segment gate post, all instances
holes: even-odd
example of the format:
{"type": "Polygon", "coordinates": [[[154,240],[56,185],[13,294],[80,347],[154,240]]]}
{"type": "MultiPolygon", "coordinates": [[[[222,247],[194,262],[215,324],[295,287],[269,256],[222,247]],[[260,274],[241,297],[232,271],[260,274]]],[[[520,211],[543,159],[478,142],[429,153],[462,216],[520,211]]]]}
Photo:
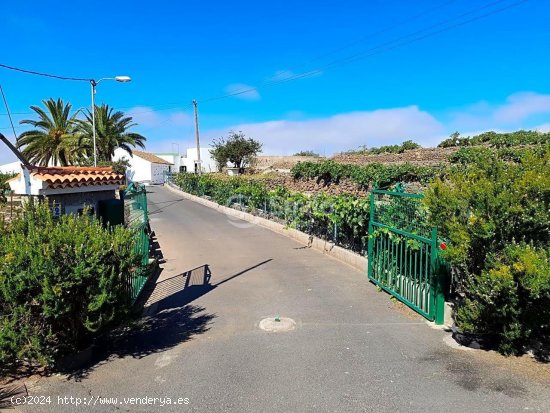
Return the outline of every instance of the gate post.
{"type": "Polygon", "coordinates": [[[432,227],[431,246],[432,252],[431,256],[432,278],[432,289],[434,297],[434,316],[436,325],[444,325],[445,298],[444,293],[444,284],[443,279],[444,275],[440,261],[437,239],[437,229],[432,227]]]}
{"type": "Polygon", "coordinates": [[[374,194],[371,190],[370,197],[370,216],[368,228],[368,235],[367,240],[368,244],[367,255],[367,274],[369,279],[373,279],[373,243],[374,241],[372,236],[373,230],[373,225],[372,223],[374,219],[374,194]]]}

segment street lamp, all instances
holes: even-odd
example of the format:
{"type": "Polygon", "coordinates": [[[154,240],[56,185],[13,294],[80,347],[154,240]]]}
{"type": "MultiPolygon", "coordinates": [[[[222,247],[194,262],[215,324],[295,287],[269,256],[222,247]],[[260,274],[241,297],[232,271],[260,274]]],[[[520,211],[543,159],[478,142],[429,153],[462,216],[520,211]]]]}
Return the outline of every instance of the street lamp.
{"type": "Polygon", "coordinates": [[[95,89],[97,85],[101,82],[105,80],[113,80],[124,83],[132,81],[129,76],[117,76],[110,78],[102,78],[98,80],[90,79],[91,88],[92,106],[92,121],[93,143],[93,148],[94,166],[97,166],[97,158],[96,139],[95,116],[95,95],[96,91],[95,89]]]}

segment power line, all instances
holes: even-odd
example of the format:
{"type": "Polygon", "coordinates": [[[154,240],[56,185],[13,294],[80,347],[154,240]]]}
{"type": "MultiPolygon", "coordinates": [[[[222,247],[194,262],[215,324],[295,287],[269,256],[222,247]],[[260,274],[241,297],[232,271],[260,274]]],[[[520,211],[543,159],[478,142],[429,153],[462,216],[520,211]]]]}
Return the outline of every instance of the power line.
{"type": "Polygon", "coordinates": [[[29,70],[15,67],[0,63],[0,67],[2,67],[11,70],[25,73],[39,76],[58,79],[63,80],[80,81],[84,81],[88,82],[92,79],[83,78],[69,77],[45,73],[29,70]]]}
{"type": "Polygon", "coordinates": [[[5,107],[9,117],[9,119],[13,133],[14,133],[14,137],[17,141],[17,134],[15,130],[14,124],[12,119],[8,105],[7,100],[4,93],[2,86],[0,84],[0,90],[4,103],[5,107]]]}
{"type": "Polygon", "coordinates": [[[437,10],[456,2],[458,0],[448,0],[431,7],[411,16],[405,18],[399,21],[381,29],[360,37],[351,41],[343,46],[339,47],[316,56],[293,66],[294,69],[305,66],[310,63],[320,60],[324,58],[338,53],[351,47],[376,37],[380,35],[391,31],[428,15],[437,10]]]}
{"type": "Polygon", "coordinates": [[[378,46],[332,62],[322,67],[324,69],[349,63],[362,58],[374,55],[370,52],[380,49],[384,50],[392,50],[398,47],[418,41],[453,29],[493,15],[528,1],[529,0],[520,0],[516,2],[471,18],[451,25],[435,31],[419,36],[407,41],[408,37],[419,35],[424,32],[447,24],[480,11],[504,2],[508,0],[497,0],[459,15],[454,18],[448,19],[425,28],[421,29],[398,38],[384,43],[378,46]],[[398,43],[398,42],[405,40],[405,42],[398,43]],[[398,45],[391,45],[396,42],[398,45]],[[389,46],[388,48],[383,46],[389,46]]]}
{"type": "Polygon", "coordinates": [[[204,99],[199,102],[204,103],[219,100],[255,91],[261,88],[265,88],[300,79],[315,76],[322,73],[323,70],[347,64],[378,54],[422,40],[467,24],[491,16],[526,2],[529,0],[521,0],[500,8],[472,18],[414,38],[407,41],[403,41],[412,36],[414,36],[426,31],[455,21],[484,9],[494,6],[508,0],[496,0],[449,19],[443,21],[381,44],[375,47],[359,53],[343,58],[334,61],[317,68],[281,79],[263,82],[257,86],[235,91],[235,92],[215,97],[204,99]],[[377,51],[372,54],[367,52],[377,51]],[[400,41],[402,43],[393,44],[400,41]]]}
{"type": "MultiPolygon", "coordinates": [[[[426,31],[448,24],[485,9],[495,6],[509,0],[496,0],[472,9],[457,16],[447,19],[397,38],[383,43],[359,53],[333,61],[317,68],[281,79],[264,81],[260,85],[253,87],[240,89],[234,92],[219,96],[200,100],[199,103],[205,103],[245,94],[263,88],[271,87],[292,81],[315,76],[321,74],[323,70],[345,65],[366,58],[435,36],[442,33],[504,11],[517,6],[529,0],[521,0],[491,11],[473,17],[422,35],[426,31]]],[[[426,14],[428,11],[416,15],[417,17],[426,14]]],[[[445,5],[452,2],[450,1],[443,4],[445,5]]],[[[174,108],[166,108],[165,110],[174,108]]]]}
{"type": "MultiPolygon", "coordinates": [[[[313,58],[301,64],[296,65],[293,67],[298,67],[319,60],[324,57],[331,55],[348,48],[365,40],[379,35],[392,30],[426,15],[442,7],[455,2],[457,0],[447,0],[441,4],[430,8],[424,11],[403,20],[398,23],[362,37],[340,48],[328,52],[313,58]]],[[[32,74],[66,80],[84,80],[89,81],[89,79],[71,78],[41,73],[0,64],[0,66],[8,69],[22,72],[32,74]]],[[[160,110],[169,110],[175,108],[170,105],[179,105],[175,102],[163,105],[163,106],[167,105],[171,106],[164,109],[157,108],[133,113],[137,114],[148,113],[160,110]]],[[[248,92],[256,89],[248,89],[237,89],[232,96],[248,92]]],[[[34,114],[34,112],[13,112],[12,115],[29,115],[34,114]]],[[[120,107],[119,109],[129,109],[133,107],[120,107]]],[[[0,113],[0,116],[7,116],[7,113],[0,113]]],[[[189,105],[192,109],[192,104],[189,105]]]]}
{"type": "MultiPolygon", "coordinates": [[[[325,70],[348,64],[422,40],[493,15],[527,2],[529,0],[521,0],[456,23],[449,25],[448,24],[488,8],[495,6],[509,0],[496,0],[479,7],[474,8],[457,16],[442,21],[380,44],[367,50],[342,58],[334,60],[314,69],[279,79],[267,80],[254,87],[240,89],[231,93],[200,100],[200,104],[228,98],[270,87],[296,80],[312,77],[320,74],[325,70]],[[440,29],[423,34],[425,32],[441,26],[445,26],[440,29]]],[[[342,47],[322,55],[321,57],[336,53],[369,38],[401,26],[410,21],[414,20],[451,3],[456,0],[450,0],[439,5],[417,14],[401,22],[342,47]]],[[[65,80],[90,81],[90,79],[66,77],[31,71],[0,64],[0,67],[32,74],[65,80]]],[[[179,105],[175,107],[157,108],[135,112],[134,114],[150,113],[156,111],[176,109],[182,107],[179,105]]],[[[19,112],[15,115],[32,114],[32,112],[19,112]]],[[[129,109],[132,107],[123,107],[117,109],[129,109]]],[[[319,56],[310,61],[319,60],[319,56]]],[[[187,103],[185,107],[192,105],[187,103]]]]}

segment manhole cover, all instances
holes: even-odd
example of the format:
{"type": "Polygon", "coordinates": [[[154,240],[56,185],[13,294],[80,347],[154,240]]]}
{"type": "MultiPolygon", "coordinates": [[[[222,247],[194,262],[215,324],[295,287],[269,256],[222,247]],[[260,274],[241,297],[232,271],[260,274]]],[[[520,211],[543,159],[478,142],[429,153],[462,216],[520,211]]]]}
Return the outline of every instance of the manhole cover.
{"type": "Polygon", "coordinates": [[[294,330],[296,326],[296,322],[290,318],[282,317],[269,317],[260,321],[259,326],[263,330],[271,332],[278,332],[289,331],[294,330]]]}

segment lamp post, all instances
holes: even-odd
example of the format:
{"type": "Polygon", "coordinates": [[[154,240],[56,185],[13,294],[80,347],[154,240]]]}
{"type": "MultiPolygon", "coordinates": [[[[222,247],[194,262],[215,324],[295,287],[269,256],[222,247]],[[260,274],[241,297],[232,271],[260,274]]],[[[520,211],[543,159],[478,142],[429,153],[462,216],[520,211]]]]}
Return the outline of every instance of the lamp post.
{"type": "Polygon", "coordinates": [[[97,85],[101,82],[105,80],[113,80],[124,83],[132,81],[129,76],[117,76],[112,78],[102,78],[98,80],[90,79],[91,88],[92,106],[92,122],[93,144],[93,150],[94,166],[97,166],[97,156],[96,139],[95,116],[95,95],[96,91],[95,89],[97,85]]]}

